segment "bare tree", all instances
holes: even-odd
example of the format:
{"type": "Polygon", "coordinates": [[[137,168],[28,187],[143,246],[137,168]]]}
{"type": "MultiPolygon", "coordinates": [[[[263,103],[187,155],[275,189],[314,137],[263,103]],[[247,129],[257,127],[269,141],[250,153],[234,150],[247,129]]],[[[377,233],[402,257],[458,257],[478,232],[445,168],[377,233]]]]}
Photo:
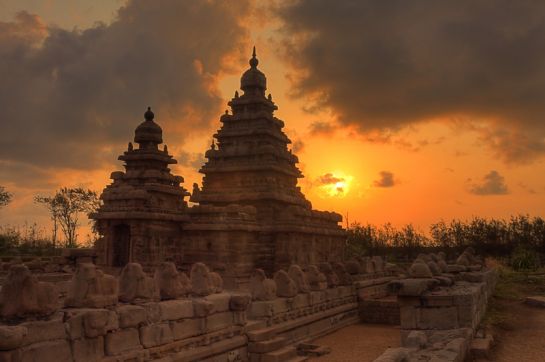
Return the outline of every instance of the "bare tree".
{"type": "Polygon", "coordinates": [[[5,187],[1,186],[0,187],[0,208],[7,205],[8,204],[12,201],[12,197],[13,195],[9,192],[5,190],[5,187]]]}
{"type": "Polygon", "coordinates": [[[35,202],[43,204],[49,210],[54,226],[53,225],[54,240],[57,236],[57,225],[60,227],[65,237],[65,247],[77,247],[77,228],[79,225],[79,218],[82,213],[89,214],[96,210],[99,205],[99,200],[96,192],[88,189],[78,188],[68,188],[64,187],[59,190],[52,196],[41,196],[39,195],[34,198],[35,202]]]}

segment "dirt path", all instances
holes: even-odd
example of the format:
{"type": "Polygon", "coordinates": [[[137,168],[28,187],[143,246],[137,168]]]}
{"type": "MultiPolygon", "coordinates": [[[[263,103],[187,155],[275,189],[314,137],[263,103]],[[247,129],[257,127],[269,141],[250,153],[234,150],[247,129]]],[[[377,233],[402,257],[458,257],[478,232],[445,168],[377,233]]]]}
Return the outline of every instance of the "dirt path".
{"type": "Polygon", "coordinates": [[[313,361],[320,362],[365,362],[372,361],[382,354],[388,347],[396,347],[400,346],[400,333],[398,327],[387,325],[356,324],[344,328],[331,334],[316,340],[313,343],[320,345],[331,347],[332,350],[330,354],[317,358],[310,359],[313,361]]]}
{"type": "Polygon", "coordinates": [[[532,362],[545,361],[545,309],[527,306],[519,301],[498,301],[498,306],[505,315],[505,320],[498,324],[494,331],[494,335],[497,342],[493,350],[490,360],[500,362],[532,362]]]}

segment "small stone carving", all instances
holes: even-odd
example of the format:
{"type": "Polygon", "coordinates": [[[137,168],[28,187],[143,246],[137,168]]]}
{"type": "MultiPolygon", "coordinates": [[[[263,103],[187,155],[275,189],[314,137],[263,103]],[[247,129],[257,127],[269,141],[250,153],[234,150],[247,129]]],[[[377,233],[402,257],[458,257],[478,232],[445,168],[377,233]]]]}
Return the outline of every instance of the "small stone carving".
{"type": "Polygon", "coordinates": [[[157,288],[156,288],[154,279],[146,275],[142,269],[141,265],[137,263],[128,263],[122,270],[119,281],[119,300],[123,302],[131,302],[137,299],[151,300],[159,298],[159,294],[157,288]]]}
{"type": "Polygon", "coordinates": [[[173,262],[164,262],[156,269],[154,277],[156,285],[158,289],[161,300],[174,299],[187,295],[191,289],[191,284],[186,274],[184,273],[179,273],[173,262]]]}
{"type": "Polygon", "coordinates": [[[211,272],[210,271],[209,276],[212,286],[212,292],[215,293],[219,293],[223,292],[223,280],[218,272],[211,272]]]}
{"type": "Polygon", "coordinates": [[[326,277],[328,288],[333,288],[339,285],[339,279],[337,275],[333,270],[331,264],[327,263],[320,263],[319,265],[319,269],[326,277]]]}
{"type": "Polygon", "coordinates": [[[414,263],[413,263],[409,270],[409,273],[412,278],[432,278],[433,276],[431,271],[429,267],[426,263],[422,262],[416,262],[414,263]]]}
{"type": "Polygon", "coordinates": [[[59,306],[59,295],[57,287],[51,283],[41,282],[36,279],[25,265],[18,264],[11,265],[5,283],[0,291],[0,317],[6,318],[23,317],[30,315],[44,316],[49,315],[56,311],[59,306]]]}
{"type": "Polygon", "coordinates": [[[326,276],[318,270],[318,267],[314,265],[310,265],[307,269],[306,276],[309,283],[310,289],[314,291],[324,290],[328,288],[327,280],[326,276]]]}
{"type": "Polygon", "coordinates": [[[333,270],[337,276],[339,281],[339,285],[351,285],[352,281],[353,281],[351,276],[350,275],[346,270],[344,264],[337,262],[335,262],[331,264],[333,270]]]}
{"type": "Polygon", "coordinates": [[[351,260],[350,260],[345,263],[345,267],[348,273],[352,275],[356,275],[361,273],[360,272],[361,267],[359,262],[353,259],[351,260]]]}
{"type": "Polygon", "coordinates": [[[250,281],[250,289],[252,300],[261,301],[268,301],[276,299],[276,284],[274,280],[266,278],[265,272],[261,269],[256,269],[252,275],[250,281]]]}
{"type": "Polygon", "coordinates": [[[448,266],[444,259],[439,259],[437,263],[437,264],[440,269],[442,273],[447,273],[448,271],[448,266]]]}
{"type": "Polygon", "coordinates": [[[371,260],[373,264],[374,268],[374,271],[377,273],[383,272],[384,270],[384,264],[385,264],[381,256],[373,256],[371,260]]]}
{"type": "Polygon", "coordinates": [[[220,284],[221,277],[216,272],[214,277],[211,277],[210,272],[208,268],[205,264],[201,263],[195,263],[192,267],[190,273],[190,277],[192,288],[193,293],[199,296],[206,296],[215,292],[217,289],[222,290],[222,281],[220,284]],[[217,283],[218,285],[214,284],[217,283]]]}
{"type": "Polygon", "coordinates": [[[294,297],[298,294],[298,290],[296,284],[290,277],[287,272],[283,270],[280,270],[275,273],[274,278],[276,284],[277,290],[277,297],[285,297],[289,298],[294,297]]]}
{"type": "Polygon", "coordinates": [[[434,276],[440,275],[441,274],[441,270],[438,265],[435,261],[429,261],[427,264],[431,272],[434,276]]]}
{"type": "Polygon", "coordinates": [[[297,287],[299,293],[306,293],[310,292],[310,287],[305,274],[299,265],[291,265],[288,271],[288,274],[290,278],[294,281],[297,287]]]}
{"type": "Polygon", "coordinates": [[[91,307],[100,308],[117,304],[118,298],[118,285],[117,281],[113,276],[104,274],[100,269],[99,271],[93,263],[80,263],[77,267],[75,274],[71,280],[65,304],[68,307],[91,307]]]}

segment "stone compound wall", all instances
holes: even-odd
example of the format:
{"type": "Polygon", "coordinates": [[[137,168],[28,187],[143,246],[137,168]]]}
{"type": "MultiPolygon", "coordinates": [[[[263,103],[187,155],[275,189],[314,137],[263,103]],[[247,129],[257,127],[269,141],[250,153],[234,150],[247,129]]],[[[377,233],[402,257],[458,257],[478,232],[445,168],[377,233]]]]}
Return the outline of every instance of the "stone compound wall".
{"type": "Polygon", "coordinates": [[[469,263],[465,264],[444,265],[444,272],[438,269],[433,274],[430,269],[435,270],[433,263],[429,269],[427,264],[417,260],[411,268],[409,278],[392,282],[389,288],[396,291],[400,312],[401,337],[402,347],[389,349],[374,362],[428,361],[461,362],[466,359],[472,339],[483,317],[497,281],[497,270],[483,268],[480,264],[469,263]]]}
{"type": "Polygon", "coordinates": [[[358,303],[362,297],[367,299],[384,296],[388,282],[396,278],[384,270],[384,264],[377,261],[377,269],[354,268],[354,263],[322,264],[318,267],[309,267],[304,270],[293,264],[288,271],[280,270],[269,280],[262,271],[257,270],[252,277],[249,292],[223,292],[221,278],[201,263],[194,264],[189,275],[178,272],[172,263],[161,263],[153,278],[145,274],[139,264],[128,264],[117,279],[102,272],[90,263],[80,263],[64,296],[54,284],[40,281],[22,264],[13,265],[0,292],[0,361],[146,361],[150,360],[173,361],[282,361],[297,360],[297,350],[294,345],[360,321],[358,303]]]}

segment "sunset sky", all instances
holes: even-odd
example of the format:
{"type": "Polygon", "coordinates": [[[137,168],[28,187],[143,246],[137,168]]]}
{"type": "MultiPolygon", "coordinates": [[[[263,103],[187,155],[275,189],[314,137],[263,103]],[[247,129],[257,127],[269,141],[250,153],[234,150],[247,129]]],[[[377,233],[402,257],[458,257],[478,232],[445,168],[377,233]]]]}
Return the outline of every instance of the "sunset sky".
{"type": "Polygon", "coordinates": [[[185,188],[201,181],[199,169],[228,101],[239,87],[240,75],[247,69],[252,45],[256,45],[260,68],[268,78],[268,89],[279,109],[275,115],[284,121],[305,178],[299,182],[314,208],[348,214],[350,222],[414,224],[425,232],[429,224],[440,219],[508,216],[521,213],[545,217],[545,2],[520,0],[402,1],[375,0],[225,1],[162,0],[148,1],[0,0],[0,184],[15,195],[12,203],[0,211],[0,224],[20,225],[26,221],[47,225],[48,214],[32,202],[34,194],[50,194],[62,186],[81,186],[100,191],[109,181],[110,172],[121,169],[117,156],[125,150],[148,105],[152,107],[170,152],[179,162],[172,170],[185,178],[185,188]]]}

